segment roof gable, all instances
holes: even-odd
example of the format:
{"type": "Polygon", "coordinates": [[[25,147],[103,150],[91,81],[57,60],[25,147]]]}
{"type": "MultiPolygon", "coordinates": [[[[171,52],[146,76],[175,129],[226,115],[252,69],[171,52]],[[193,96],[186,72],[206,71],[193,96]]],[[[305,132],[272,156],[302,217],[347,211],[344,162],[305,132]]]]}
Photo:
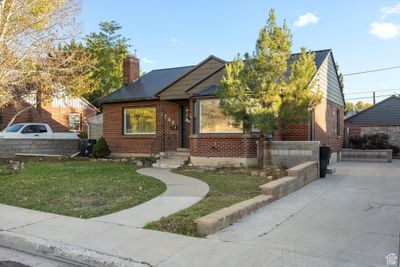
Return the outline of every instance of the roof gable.
{"type": "Polygon", "coordinates": [[[186,92],[187,89],[193,87],[201,81],[205,79],[211,74],[225,66],[226,62],[219,59],[213,56],[211,56],[204,60],[200,63],[194,68],[187,73],[180,77],[162,90],[157,94],[160,98],[164,100],[177,99],[188,99],[190,96],[190,94],[186,92]]]}
{"type": "Polygon", "coordinates": [[[321,53],[316,53],[316,59],[317,71],[313,79],[317,82],[317,85],[324,98],[342,106],[346,105],[345,104],[344,94],[340,85],[339,76],[334,59],[333,54],[331,50],[322,50],[321,53]]]}
{"type": "Polygon", "coordinates": [[[180,80],[187,76],[193,72],[198,69],[206,63],[210,61],[211,60],[215,60],[220,62],[224,64],[227,62],[213,55],[211,55],[196,65],[190,70],[185,73],[179,77],[178,77],[162,88],[158,91],[156,95],[158,96],[163,92],[169,88],[171,86],[176,83],[180,80]]]}
{"type": "Polygon", "coordinates": [[[388,98],[367,109],[364,110],[346,119],[345,122],[350,124],[357,125],[400,125],[400,98],[397,96],[392,96],[388,98]]]}

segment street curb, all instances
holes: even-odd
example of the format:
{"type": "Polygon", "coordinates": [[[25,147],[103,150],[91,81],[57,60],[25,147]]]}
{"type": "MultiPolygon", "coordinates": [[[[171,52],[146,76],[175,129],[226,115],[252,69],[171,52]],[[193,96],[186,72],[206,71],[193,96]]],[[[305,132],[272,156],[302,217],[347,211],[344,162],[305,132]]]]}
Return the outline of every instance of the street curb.
{"type": "Polygon", "coordinates": [[[80,265],[80,266],[113,267],[147,267],[152,265],[144,262],[136,262],[132,260],[111,255],[83,248],[62,243],[19,234],[7,231],[0,230],[0,246],[21,251],[32,254],[34,254],[52,259],[80,265]]]}

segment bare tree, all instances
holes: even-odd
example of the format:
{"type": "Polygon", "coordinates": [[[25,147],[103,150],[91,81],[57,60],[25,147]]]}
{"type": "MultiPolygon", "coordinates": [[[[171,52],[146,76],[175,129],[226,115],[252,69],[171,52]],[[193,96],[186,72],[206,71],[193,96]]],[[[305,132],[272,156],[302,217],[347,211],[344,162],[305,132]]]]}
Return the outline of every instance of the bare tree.
{"type": "Polygon", "coordinates": [[[91,60],[86,54],[82,46],[69,41],[79,33],[76,17],[80,9],[80,2],[76,0],[0,0],[0,108],[6,104],[14,104],[27,97],[33,97],[37,99],[35,105],[42,102],[59,93],[62,88],[63,96],[80,95],[88,92],[90,85],[89,75],[91,60]]]}

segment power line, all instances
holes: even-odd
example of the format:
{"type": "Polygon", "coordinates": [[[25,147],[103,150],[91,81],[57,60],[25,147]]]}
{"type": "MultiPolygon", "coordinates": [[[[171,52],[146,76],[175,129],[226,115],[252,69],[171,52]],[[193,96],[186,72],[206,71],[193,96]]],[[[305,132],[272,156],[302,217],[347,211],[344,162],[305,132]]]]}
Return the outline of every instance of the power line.
{"type": "Polygon", "coordinates": [[[396,91],[400,91],[400,88],[396,89],[392,89],[380,90],[372,90],[360,92],[357,92],[345,93],[345,95],[348,95],[363,94],[377,92],[384,92],[391,91],[395,92],[396,91]]]}
{"type": "MultiPolygon", "coordinates": [[[[346,99],[346,101],[349,100],[357,100],[366,99],[370,99],[374,97],[372,96],[368,97],[354,98],[346,99]]],[[[375,96],[376,98],[381,97],[386,97],[391,96],[394,94],[390,94],[386,95],[381,95],[375,96]]]]}
{"type": "Polygon", "coordinates": [[[341,76],[350,76],[364,74],[373,72],[377,72],[389,70],[394,69],[400,68],[400,66],[394,66],[392,67],[385,68],[370,70],[365,71],[350,73],[344,74],[341,76]]]}

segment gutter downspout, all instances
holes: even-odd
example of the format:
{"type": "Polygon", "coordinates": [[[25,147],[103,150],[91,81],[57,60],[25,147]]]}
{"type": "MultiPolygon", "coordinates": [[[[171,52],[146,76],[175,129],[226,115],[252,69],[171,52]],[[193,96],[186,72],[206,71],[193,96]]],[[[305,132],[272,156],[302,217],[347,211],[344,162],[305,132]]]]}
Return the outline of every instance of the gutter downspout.
{"type": "Polygon", "coordinates": [[[84,122],[86,124],[87,128],[87,139],[90,139],[90,126],[88,122],[87,121],[86,119],[84,122]]]}

